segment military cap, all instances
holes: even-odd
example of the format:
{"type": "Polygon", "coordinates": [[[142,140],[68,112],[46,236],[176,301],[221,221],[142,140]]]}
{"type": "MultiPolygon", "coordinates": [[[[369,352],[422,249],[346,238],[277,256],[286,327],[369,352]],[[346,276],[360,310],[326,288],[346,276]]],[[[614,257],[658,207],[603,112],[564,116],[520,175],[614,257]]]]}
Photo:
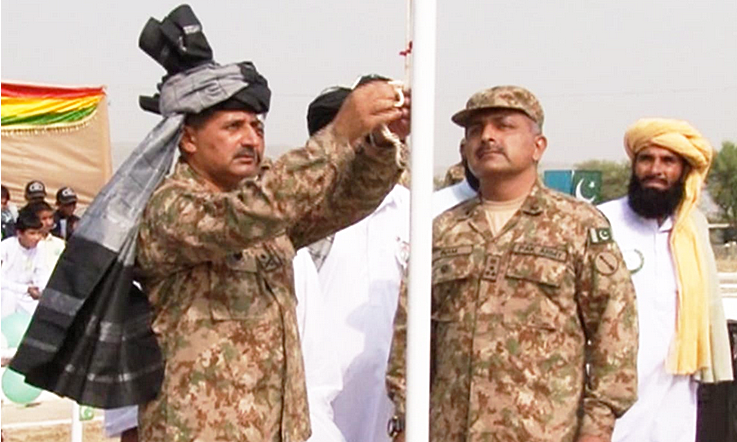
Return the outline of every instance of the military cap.
{"type": "Polygon", "coordinates": [[[544,115],[542,107],[536,97],[527,89],[517,86],[498,86],[484,90],[474,93],[467,102],[465,108],[452,116],[452,121],[460,126],[465,127],[468,123],[469,117],[474,113],[480,110],[499,108],[504,109],[513,109],[518,110],[524,113],[541,127],[542,127],[544,119],[544,115]]]}
{"type": "Polygon", "coordinates": [[[46,191],[44,183],[38,180],[34,180],[27,183],[25,187],[25,196],[26,200],[39,199],[44,199],[46,196],[46,191]]]}

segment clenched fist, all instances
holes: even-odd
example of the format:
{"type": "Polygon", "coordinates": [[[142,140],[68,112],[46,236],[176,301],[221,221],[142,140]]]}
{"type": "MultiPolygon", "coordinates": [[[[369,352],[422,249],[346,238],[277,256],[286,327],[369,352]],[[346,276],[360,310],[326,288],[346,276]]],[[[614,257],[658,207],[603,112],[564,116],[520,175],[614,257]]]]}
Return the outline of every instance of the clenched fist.
{"type": "Polygon", "coordinates": [[[404,101],[401,106],[397,106],[400,97],[396,86],[386,81],[373,81],[355,88],[344,102],[334,120],[333,125],[333,130],[337,138],[353,144],[372,132],[379,133],[381,127],[385,125],[402,140],[409,134],[410,106],[409,91],[404,90],[404,101]]]}

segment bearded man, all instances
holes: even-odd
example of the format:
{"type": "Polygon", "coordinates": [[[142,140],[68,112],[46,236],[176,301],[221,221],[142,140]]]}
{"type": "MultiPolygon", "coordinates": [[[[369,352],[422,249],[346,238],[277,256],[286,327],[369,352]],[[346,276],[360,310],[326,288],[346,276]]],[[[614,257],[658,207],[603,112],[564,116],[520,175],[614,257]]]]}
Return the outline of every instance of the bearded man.
{"type": "Polygon", "coordinates": [[[632,162],[632,173],[627,196],[598,206],[611,222],[614,237],[622,251],[636,289],[640,336],[638,359],[638,401],[615,425],[613,442],[693,442],[696,438],[697,404],[697,382],[718,382],[732,379],[730,353],[713,252],[709,245],[707,221],[696,207],[702,186],[712,161],[713,149],[705,138],[687,122],[667,119],[640,119],[628,129],[625,136],[625,149],[632,162]]]}

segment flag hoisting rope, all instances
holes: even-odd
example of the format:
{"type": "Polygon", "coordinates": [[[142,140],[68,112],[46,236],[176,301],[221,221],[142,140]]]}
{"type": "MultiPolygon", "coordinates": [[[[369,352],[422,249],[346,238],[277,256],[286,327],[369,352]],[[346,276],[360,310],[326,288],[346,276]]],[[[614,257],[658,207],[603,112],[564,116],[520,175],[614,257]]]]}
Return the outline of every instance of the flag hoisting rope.
{"type": "Polygon", "coordinates": [[[412,97],[410,166],[411,170],[410,242],[410,254],[408,284],[408,298],[406,406],[406,441],[420,442],[429,441],[430,342],[432,224],[433,161],[434,141],[436,14],[436,0],[410,0],[409,21],[412,27],[412,38],[407,43],[407,51],[411,51],[411,64],[407,55],[405,66],[410,65],[412,97]]]}

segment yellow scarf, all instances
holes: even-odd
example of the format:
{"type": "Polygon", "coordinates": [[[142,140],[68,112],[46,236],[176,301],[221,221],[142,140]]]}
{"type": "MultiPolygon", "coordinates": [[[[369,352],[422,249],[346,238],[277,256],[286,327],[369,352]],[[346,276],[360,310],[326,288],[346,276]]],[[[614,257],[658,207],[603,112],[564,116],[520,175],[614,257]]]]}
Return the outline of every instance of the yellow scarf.
{"type": "Polygon", "coordinates": [[[668,371],[675,374],[692,374],[703,368],[710,367],[712,359],[709,330],[708,287],[709,282],[702,249],[699,239],[691,214],[697,203],[704,182],[712,161],[714,151],[709,143],[698,131],[685,121],[652,118],[639,120],[626,131],[624,143],[627,153],[633,160],[640,151],[649,146],[655,146],[667,149],[681,156],[691,167],[684,183],[684,196],[676,211],[673,228],[670,237],[671,252],[676,269],[678,286],[678,302],[676,332],[666,364],[668,371]]]}

